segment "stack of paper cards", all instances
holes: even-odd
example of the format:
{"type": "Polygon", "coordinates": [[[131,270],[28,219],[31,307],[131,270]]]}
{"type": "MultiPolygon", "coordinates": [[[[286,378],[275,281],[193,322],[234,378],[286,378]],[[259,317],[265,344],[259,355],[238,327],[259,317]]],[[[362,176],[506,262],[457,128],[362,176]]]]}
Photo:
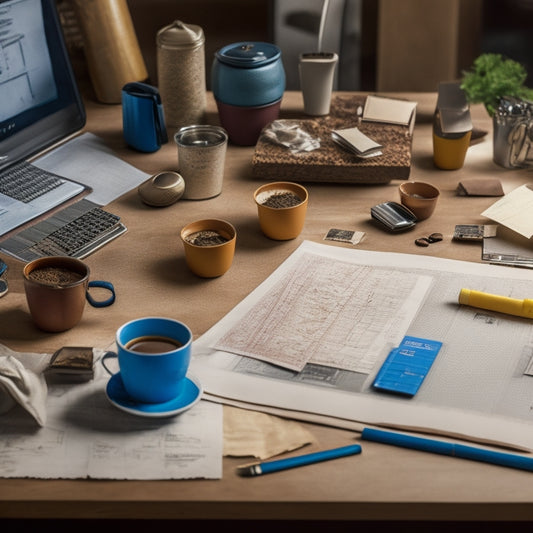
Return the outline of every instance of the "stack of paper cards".
{"type": "Polygon", "coordinates": [[[369,95],[366,99],[362,119],[366,122],[375,122],[393,124],[401,124],[409,127],[411,134],[414,126],[417,103],[410,101],[392,98],[369,95]]]}
{"type": "Polygon", "coordinates": [[[361,132],[357,127],[356,127],[332,131],[332,139],[338,144],[347,150],[353,153],[359,157],[374,157],[382,154],[382,146],[361,132]]]}

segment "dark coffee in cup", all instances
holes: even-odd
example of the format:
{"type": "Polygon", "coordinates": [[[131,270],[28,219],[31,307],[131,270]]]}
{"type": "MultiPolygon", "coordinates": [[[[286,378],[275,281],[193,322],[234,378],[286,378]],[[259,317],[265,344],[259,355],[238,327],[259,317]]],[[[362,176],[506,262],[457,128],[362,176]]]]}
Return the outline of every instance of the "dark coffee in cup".
{"type": "Polygon", "coordinates": [[[158,354],[171,352],[182,346],[180,342],[172,338],[161,336],[150,336],[148,335],[135,338],[129,341],[126,345],[126,349],[140,353],[149,354],[158,354]]]}

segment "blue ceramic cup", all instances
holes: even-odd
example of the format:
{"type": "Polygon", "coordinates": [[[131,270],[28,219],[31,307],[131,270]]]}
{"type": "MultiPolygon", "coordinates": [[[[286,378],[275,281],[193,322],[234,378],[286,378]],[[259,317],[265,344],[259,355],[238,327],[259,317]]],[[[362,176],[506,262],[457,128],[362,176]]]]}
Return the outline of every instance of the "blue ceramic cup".
{"type": "MultiPolygon", "coordinates": [[[[126,392],[135,400],[145,403],[163,403],[178,397],[182,391],[190,362],[193,336],[189,328],[183,323],[173,319],[158,317],[145,317],[130,321],[119,328],[116,334],[116,341],[120,374],[126,392]]],[[[111,372],[102,361],[107,370],[111,372]]]]}

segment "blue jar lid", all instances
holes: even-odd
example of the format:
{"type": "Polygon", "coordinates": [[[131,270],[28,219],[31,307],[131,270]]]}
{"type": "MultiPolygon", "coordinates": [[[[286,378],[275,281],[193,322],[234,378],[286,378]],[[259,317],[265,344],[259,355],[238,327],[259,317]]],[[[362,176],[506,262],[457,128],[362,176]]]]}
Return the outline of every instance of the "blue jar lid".
{"type": "Polygon", "coordinates": [[[215,55],[218,60],[226,64],[238,67],[247,68],[254,68],[266,65],[279,59],[281,55],[281,50],[276,45],[262,42],[241,42],[231,44],[224,47],[217,51],[215,55]]]}

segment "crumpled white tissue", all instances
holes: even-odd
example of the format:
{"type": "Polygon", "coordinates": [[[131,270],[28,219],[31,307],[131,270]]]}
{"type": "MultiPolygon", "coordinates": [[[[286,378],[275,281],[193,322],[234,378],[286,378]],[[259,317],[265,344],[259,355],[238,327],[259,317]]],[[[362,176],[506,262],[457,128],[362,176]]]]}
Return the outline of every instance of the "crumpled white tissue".
{"type": "Polygon", "coordinates": [[[0,414],[7,412],[18,403],[31,414],[41,427],[46,423],[46,401],[48,390],[43,371],[48,363],[50,355],[44,354],[19,354],[10,350],[4,346],[0,346],[0,414]],[[32,363],[22,364],[25,359],[32,363]]]}
{"type": "Polygon", "coordinates": [[[287,147],[292,153],[307,152],[320,148],[320,139],[313,137],[301,128],[299,121],[284,119],[272,121],[263,131],[263,135],[271,141],[277,144],[287,147]]]}

